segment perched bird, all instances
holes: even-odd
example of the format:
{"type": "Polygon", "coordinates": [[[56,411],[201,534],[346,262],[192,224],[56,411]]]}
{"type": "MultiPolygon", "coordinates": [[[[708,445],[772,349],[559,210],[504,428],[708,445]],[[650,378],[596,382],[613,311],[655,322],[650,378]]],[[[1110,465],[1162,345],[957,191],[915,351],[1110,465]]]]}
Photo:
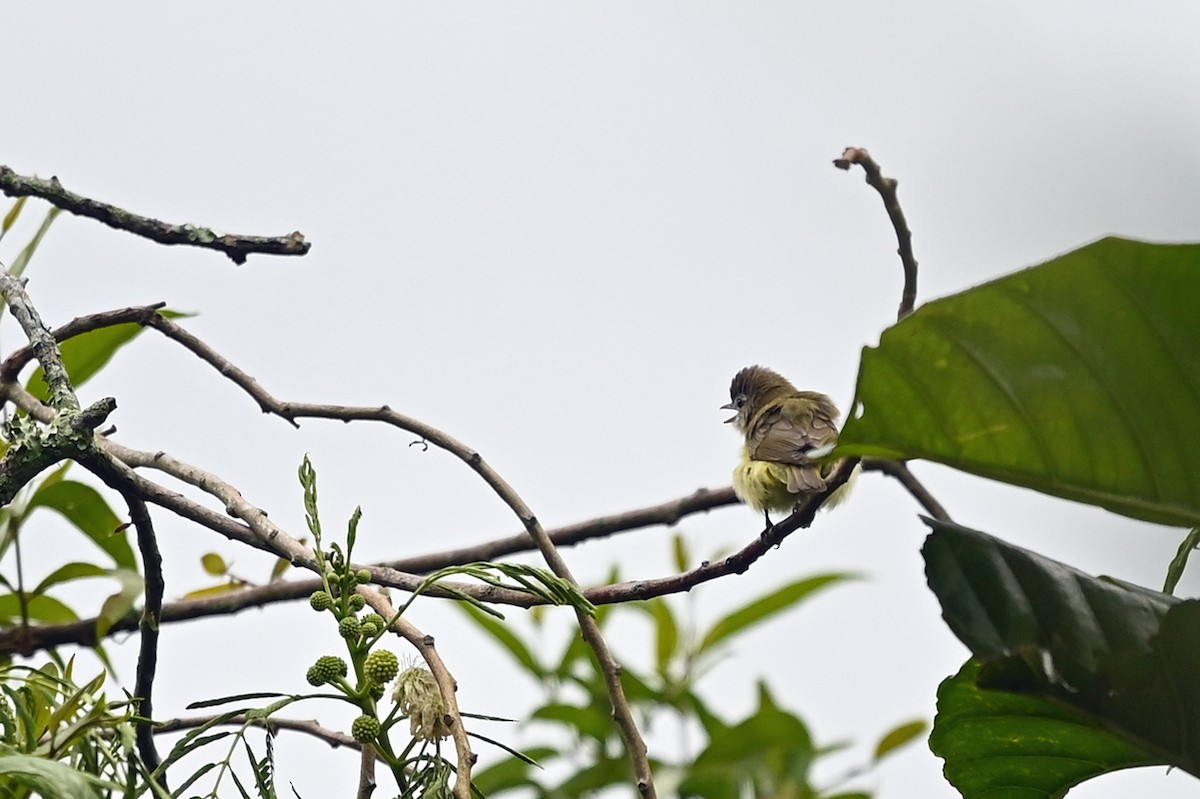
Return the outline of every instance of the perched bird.
{"type": "Polygon", "coordinates": [[[772,525],[768,511],[790,511],[806,494],[821,491],[826,487],[825,477],[833,470],[834,464],[817,465],[810,462],[810,453],[825,454],[837,440],[839,411],[829,397],[821,393],[797,390],[786,378],[765,367],[751,366],[737,372],[730,386],[730,403],[721,408],[735,411],[735,415],[724,422],[733,424],[745,437],[742,459],[732,475],[735,494],[746,504],[764,514],[769,529],[772,525]]]}

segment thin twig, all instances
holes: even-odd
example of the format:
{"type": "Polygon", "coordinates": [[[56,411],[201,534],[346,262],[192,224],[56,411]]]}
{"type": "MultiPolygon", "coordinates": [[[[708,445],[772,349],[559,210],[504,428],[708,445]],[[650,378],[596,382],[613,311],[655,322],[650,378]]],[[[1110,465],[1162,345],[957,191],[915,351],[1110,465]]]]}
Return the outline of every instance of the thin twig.
{"type": "MultiPolygon", "coordinates": [[[[222,719],[219,724],[242,727],[254,726],[277,730],[289,730],[303,733],[323,741],[333,748],[344,747],[358,751],[363,746],[350,735],[322,727],[316,720],[302,720],[282,718],[275,716],[264,718],[258,717],[251,719],[243,715],[239,715],[222,719]]],[[[216,715],[207,715],[172,719],[157,723],[153,727],[154,734],[164,734],[201,727],[214,723],[220,717],[216,715]]]]}
{"type": "MultiPolygon", "coordinates": [[[[128,307],[79,317],[66,324],[51,331],[51,336],[59,343],[92,330],[128,323],[146,324],[146,319],[164,307],[166,303],[160,302],[151,305],[128,307]]],[[[0,365],[0,383],[15,381],[19,373],[34,357],[32,345],[26,345],[12,352],[0,365]]]]}
{"type": "Polygon", "coordinates": [[[446,713],[444,719],[456,747],[456,776],[453,794],[458,799],[471,799],[471,770],[478,757],[472,752],[468,734],[463,724],[456,697],[457,683],[441,659],[434,645],[434,638],[423,633],[404,617],[396,618],[396,609],[384,593],[370,586],[360,586],[359,591],[371,608],[386,619],[395,619],[391,628],[418,650],[438,685],[446,713]]]}
{"type": "Polygon", "coordinates": [[[364,745],[360,755],[358,790],[356,795],[357,799],[369,799],[373,794],[377,786],[375,775],[376,758],[374,748],[370,745],[364,745]]]}
{"type": "MultiPolygon", "coordinates": [[[[152,728],[153,708],[153,686],[156,674],[162,602],[165,586],[162,570],[162,560],[151,518],[145,503],[131,487],[121,491],[127,502],[142,558],[145,581],[144,602],[139,624],[139,653],[136,670],[135,695],[138,704],[137,747],[147,769],[152,772],[159,768],[161,760],[155,747],[152,728]]],[[[165,772],[159,778],[160,785],[168,791],[165,772]]]]}
{"type": "MultiPolygon", "coordinates": [[[[161,315],[150,318],[149,323],[169,337],[180,342],[240,387],[256,400],[263,411],[275,414],[295,425],[298,418],[375,419],[403,429],[456,456],[476,472],[484,481],[516,515],[554,573],[564,579],[575,582],[567,566],[531,510],[512,487],[475,451],[443,431],[416,419],[393,411],[387,406],[360,408],[281,402],[263,388],[247,373],[240,369],[192,334],[161,315]]],[[[656,795],[646,749],[620,682],[620,668],[607,646],[594,619],[582,612],[577,612],[582,635],[593,651],[604,675],[612,708],[633,765],[638,789],[643,799],[650,799],[656,795]]]]}
{"type": "Polygon", "coordinates": [[[912,247],[912,236],[897,196],[898,180],[884,177],[879,166],[864,148],[851,147],[845,149],[841,157],[832,161],[836,168],[848,171],[854,163],[862,166],[866,174],[866,182],[880,194],[896,235],[899,247],[898,251],[904,271],[904,287],[898,312],[897,319],[902,319],[914,310],[916,299],[918,266],[912,247]]]}
{"type": "Polygon", "coordinates": [[[864,471],[877,471],[895,478],[922,506],[930,516],[938,520],[950,522],[951,518],[944,508],[912,473],[904,462],[891,460],[872,458],[864,458],[862,463],[864,471]]]}
{"type": "Polygon", "coordinates": [[[93,218],[113,228],[131,233],[165,245],[187,245],[216,250],[225,254],[236,264],[243,264],[249,254],[305,255],[311,246],[299,231],[285,235],[273,237],[225,234],[209,228],[188,224],[173,224],[132,213],[121,208],[76,194],[64,188],[56,177],[45,179],[18,175],[9,167],[0,165],[0,191],[12,197],[33,196],[41,198],[74,215],[93,218]]]}

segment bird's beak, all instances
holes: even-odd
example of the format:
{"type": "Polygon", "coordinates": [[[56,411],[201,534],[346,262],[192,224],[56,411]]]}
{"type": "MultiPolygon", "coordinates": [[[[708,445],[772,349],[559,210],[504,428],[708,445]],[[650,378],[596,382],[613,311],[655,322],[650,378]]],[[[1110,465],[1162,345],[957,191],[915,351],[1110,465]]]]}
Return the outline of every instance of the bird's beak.
{"type": "MultiPolygon", "coordinates": [[[[734,410],[734,406],[732,403],[728,403],[719,407],[724,410],[734,410]]],[[[735,416],[731,417],[723,422],[727,424],[734,422],[737,418],[736,413],[735,416]]]]}

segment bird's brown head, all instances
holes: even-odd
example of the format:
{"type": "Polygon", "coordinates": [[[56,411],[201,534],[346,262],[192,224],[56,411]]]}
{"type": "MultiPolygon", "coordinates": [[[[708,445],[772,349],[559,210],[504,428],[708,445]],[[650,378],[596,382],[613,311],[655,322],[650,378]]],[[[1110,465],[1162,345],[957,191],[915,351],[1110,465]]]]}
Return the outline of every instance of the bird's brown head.
{"type": "Polygon", "coordinates": [[[730,386],[730,403],[721,408],[735,411],[735,416],[724,421],[734,424],[740,431],[745,432],[755,413],[771,400],[795,394],[797,390],[786,378],[770,369],[756,365],[744,368],[735,375],[730,386]]]}

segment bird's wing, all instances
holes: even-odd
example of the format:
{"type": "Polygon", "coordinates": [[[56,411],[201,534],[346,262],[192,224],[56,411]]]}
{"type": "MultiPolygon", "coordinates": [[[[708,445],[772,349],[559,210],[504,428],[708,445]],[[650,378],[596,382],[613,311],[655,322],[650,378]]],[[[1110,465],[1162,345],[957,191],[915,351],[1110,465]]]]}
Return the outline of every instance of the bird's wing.
{"type": "Polygon", "coordinates": [[[779,406],[768,411],[753,427],[747,441],[748,450],[752,459],[800,465],[808,465],[807,451],[834,443],[837,438],[837,429],[833,415],[818,403],[802,402],[794,399],[786,401],[779,406]]]}

